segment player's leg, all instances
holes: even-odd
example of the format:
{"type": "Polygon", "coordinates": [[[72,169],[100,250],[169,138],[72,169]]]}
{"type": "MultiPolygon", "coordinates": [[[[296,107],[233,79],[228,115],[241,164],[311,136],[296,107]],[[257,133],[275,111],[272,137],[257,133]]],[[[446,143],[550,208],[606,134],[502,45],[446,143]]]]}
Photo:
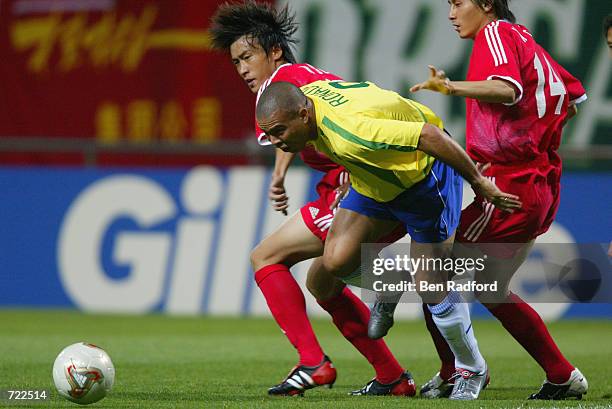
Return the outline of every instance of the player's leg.
{"type": "Polygon", "coordinates": [[[397,227],[397,221],[392,219],[376,218],[345,208],[349,199],[358,194],[352,188],[348,197],[341,204],[342,208],[338,209],[326,241],[324,251],[321,268],[329,274],[341,279],[347,277],[361,265],[361,243],[374,243],[380,238],[397,227]]]}
{"type": "MultiPolygon", "coordinates": [[[[316,339],[307,317],[303,296],[297,284],[288,271],[288,267],[302,260],[322,253],[323,245],[320,239],[325,237],[324,232],[317,230],[315,225],[306,221],[307,216],[303,210],[301,218],[294,216],[256,247],[251,256],[257,280],[275,318],[290,340],[298,350],[301,360],[300,365],[313,366],[303,362],[304,351],[318,351],[321,347],[315,348],[316,339]],[[290,296],[286,296],[288,291],[292,292],[290,296]]],[[[378,389],[369,388],[379,394],[414,395],[416,388],[410,375],[402,368],[383,342],[377,342],[367,338],[367,318],[368,310],[364,303],[347,288],[342,281],[329,274],[322,274],[320,267],[320,259],[315,259],[307,278],[307,286],[320,303],[330,314],[343,335],[372,363],[377,374],[378,389]]],[[[287,383],[284,382],[271,389],[285,395],[287,383]]],[[[313,203],[304,207],[312,207],[313,203]]],[[[296,392],[293,387],[290,392],[296,392]]]]}
{"type": "MultiPolygon", "coordinates": [[[[488,382],[488,372],[486,363],[480,352],[471,321],[469,306],[458,292],[445,290],[445,284],[448,279],[445,273],[420,268],[416,271],[415,280],[418,289],[422,281],[432,284],[441,283],[443,289],[439,291],[420,292],[422,298],[431,314],[431,319],[448,346],[454,357],[455,374],[450,378],[455,381],[449,382],[443,390],[453,399],[469,400],[478,398],[480,392],[488,382]],[[454,382],[453,390],[449,391],[450,387],[454,382]]],[[[452,244],[454,239],[454,235],[441,243],[424,243],[412,242],[411,247],[411,258],[429,260],[446,260],[452,257],[452,244]]]]}
{"type": "Polygon", "coordinates": [[[261,241],[253,250],[250,255],[252,267],[256,271],[268,265],[282,263],[290,267],[302,261],[322,255],[324,246],[323,242],[310,231],[303,219],[301,212],[297,212],[292,215],[272,233],[261,241]]]}
{"type": "MultiPolygon", "coordinates": [[[[415,395],[416,388],[410,375],[406,373],[389,350],[384,342],[376,342],[367,338],[367,324],[369,316],[369,311],[367,306],[345,286],[344,282],[321,269],[321,259],[314,259],[308,272],[306,284],[308,289],[318,302],[330,315],[334,323],[343,335],[372,365],[376,373],[375,384],[368,389],[369,394],[390,395],[415,395]]],[[[342,169],[334,169],[327,173],[317,185],[318,199],[305,205],[301,210],[303,220],[312,233],[322,241],[325,241],[335,213],[329,209],[338,197],[337,186],[345,181],[348,176],[342,169]]],[[[404,236],[406,231],[398,223],[398,229],[380,239],[395,241],[404,236]]]]}
{"type": "Polygon", "coordinates": [[[459,224],[461,209],[463,182],[454,169],[437,160],[431,169],[429,177],[393,201],[392,205],[394,215],[405,223],[412,240],[410,248],[410,257],[414,260],[424,260],[415,271],[415,282],[419,293],[431,312],[433,321],[455,356],[455,383],[450,399],[472,400],[477,398],[488,379],[488,372],[486,364],[479,350],[472,325],[468,305],[459,293],[447,289],[448,274],[438,266],[451,259],[455,232],[459,224]],[[421,282],[442,285],[433,291],[422,291],[421,282]]]}
{"type": "MultiPolygon", "coordinates": [[[[361,243],[376,243],[382,238],[397,230],[398,223],[392,215],[374,201],[363,196],[351,189],[348,196],[341,204],[342,208],[338,210],[331,230],[326,241],[324,255],[322,259],[321,269],[327,274],[331,274],[339,278],[346,278],[359,268],[361,264],[361,243]]],[[[365,329],[367,335],[367,323],[365,329]]]]}
{"type": "Polygon", "coordinates": [[[467,243],[502,243],[525,243],[521,245],[498,244],[494,247],[486,246],[487,260],[486,269],[479,274],[477,279],[483,282],[498,281],[499,294],[480,294],[479,299],[546,372],[547,380],[540,391],[531,398],[540,399],[561,398],[571,396],[581,396],[589,388],[586,380],[578,370],[568,362],[558,348],[538,313],[519,297],[508,290],[510,280],[526,259],[536,237],[546,231],[554,219],[559,202],[558,189],[558,181],[550,183],[548,178],[536,176],[528,183],[524,183],[524,171],[521,182],[514,182],[512,175],[503,174],[496,177],[496,184],[506,191],[517,192],[523,203],[523,207],[510,215],[494,210],[488,222],[483,224],[478,231],[465,229],[462,221],[460,241],[467,243]]]}
{"type": "Polygon", "coordinates": [[[273,316],[291,343],[297,350],[300,358],[299,363],[286,380],[268,390],[270,395],[285,395],[302,394],[305,389],[327,384],[334,384],[336,372],[320,346],[307,315],[304,294],[288,269],[297,262],[320,255],[324,247],[319,239],[310,232],[298,212],[262,241],[251,253],[251,259],[256,281],[265,298],[273,316]]]}
{"type": "Polygon", "coordinates": [[[313,261],[307,277],[307,286],[321,307],[330,314],[335,325],[343,335],[370,363],[374,369],[376,374],[375,378],[376,384],[374,390],[371,385],[368,390],[360,390],[361,394],[368,394],[375,392],[380,395],[395,395],[414,396],[416,392],[414,381],[410,374],[406,372],[393,355],[383,340],[372,340],[367,335],[367,327],[370,314],[369,309],[362,300],[358,297],[340,280],[330,274],[322,268],[320,257],[313,261]]]}
{"type": "Polygon", "coordinates": [[[439,398],[445,398],[449,397],[454,386],[454,381],[453,376],[456,372],[455,361],[455,357],[453,353],[445,339],[434,322],[432,314],[427,304],[422,304],[424,320],[428,331],[429,332],[441,362],[441,368],[431,379],[421,386],[420,391],[421,396],[432,399],[439,398]]]}
{"type": "MultiPolygon", "coordinates": [[[[454,385],[453,375],[455,374],[455,357],[451,349],[435,324],[430,310],[426,304],[423,304],[423,310],[426,326],[434,344],[440,360],[441,366],[439,372],[434,375],[431,379],[421,386],[420,391],[421,396],[432,399],[449,397],[454,385]]],[[[485,215],[484,211],[479,203],[473,203],[461,212],[459,232],[465,230],[464,226],[469,226],[474,222],[478,222],[482,220],[485,215]]],[[[460,243],[454,243],[454,257],[468,257],[471,255],[457,254],[460,243]]]]}
{"type": "Polygon", "coordinates": [[[491,313],[544,370],[546,374],[546,381],[539,392],[531,396],[532,399],[546,399],[579,396],[586,392],[588,385],[583,375],[565,357],[556,344],[539,314],[527,303],[517,295],[509,291],[510,280],[528,256],[529,252],[533,245],[534,241],[530,241],[519,249],[512,259],[503,259],[492,257],[487,257],[486,270],[476,275],[476,281],[484,283],[497,281],[500,293],[495,295],[487,294],[480,294],[478,298],[491,313]]]}
{"type": "MultiPolygon", "coordinates": [[[[389,384],[375,378],[363,388],[352,393],[356,395],[406,395],[411,396],[415,394],[415,386],[411,376],[408,372],[404,372],[383,343],[379,341],[372,340],[367,337],[367,331],[368,311],[365,305],[346,288],[340,297],[321,303],[324,308],[330,310],[335,322],[343,333],[352,333],[358,337],[349,340],[368,358],[384,381],[394,378],[389,384]],[[359,328],[351,328],[352,323],[356,323],[359,328]]],[[[397,221],[381,219],[374,219],[350,210],[339,208],[335,216],[333,224],[326,240],[324,255],[318,268],[320,274],[331,275],[341,278],[349,275],[361,265],[361,243],[373,242],[397,228],[397,221]]]]}

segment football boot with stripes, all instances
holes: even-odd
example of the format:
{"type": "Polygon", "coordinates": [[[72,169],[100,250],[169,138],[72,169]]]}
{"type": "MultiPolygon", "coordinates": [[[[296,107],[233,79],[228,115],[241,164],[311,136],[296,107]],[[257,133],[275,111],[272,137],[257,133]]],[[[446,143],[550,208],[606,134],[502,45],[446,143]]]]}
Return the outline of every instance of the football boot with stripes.
{"type": "Polygon", "coordinates": [[[337,377],[337,373],[329,357],[325,356],[319,365],[310,367],[309,366],[299,365],[293,368],[284,381],[279,384],[272,387],[268,390],[268,394],[274,396],[293,396],[297,395],[302,396],[306,390],[321,386],[325,386],[332,387],[337,377]]]}
{"type": "Polygon", "coordinates": [[[486,365],[484,370],[480,372],[473,372],[467,369],[457,368],[455,375],[453,376],[454,380],[454,386],[449,398],[452,400],[474,400],[478,398],[481,391],[487,387],[490,381],[490,378],[488,369],[486,365]]]}
{"type": "Polygon", "coordinates": [[[588,383],[586,377],[576,368],[572,372],[568,381],[562,384],[555,384],[548,381],[544,382],[541,388],[537,393],[533,394],[528,398],[531,400],[561,400],[569,398],[574,398],[581,399],[583,395],[587,393],[588,387],[588,383]]]}
{"type": "Polygon", "coordinates": [[[358,396],[379,396],[383,395],[402,396],[406,396],[411,397],[416,395],[416,386],[411,374],[407,371],[405,371],[398,380],[389,384],[381,384],[378,380],[374,379],[369,382],[361,389],[350,392],[349,395],[358,396]]]}
{"type": "MultiPolygon", "coordinates": [[[[462,376],[463,369],[458,369],[452,377],[448,380],[446,380],[441,377],[439,372],[431,379],[428,382],[421,386],[420,393],[421,397],[430,399],[449,398],[453,392],[455,385],[455,381],[462,376]]],[[[482,390],[486,389],[490,382],[490,377],[487,369],[482,390]]],[[[474,373],[470,373],[466,376],[474,375],[474,373]]],[[[461,388],[464,389],[465,385],[461,388]]]]}

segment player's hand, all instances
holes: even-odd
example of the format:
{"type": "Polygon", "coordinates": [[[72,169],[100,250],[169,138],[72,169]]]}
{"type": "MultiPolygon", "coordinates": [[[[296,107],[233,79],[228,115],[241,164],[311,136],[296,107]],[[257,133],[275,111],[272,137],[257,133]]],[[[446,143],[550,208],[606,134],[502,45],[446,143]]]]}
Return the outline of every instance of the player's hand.
{"type": "Polygon", "coordinates": [[[488,178],[481,176],[472,186],[476,194],[477,194],[483,197],[497,208],[505,212],[513,213],[516,209],[520,209],[523,205],[518,196],[503,192],[488,178]]]}
{"type": "Polygon", "coordinates": [[[269,198],[275,211],[281,212],[287,217],[288,201],[289,199],[286,193],[284,185],[284,177],[276,176],[273,175],[271,181],[269,189],[269,198]]]}
{"type": "Polygon", "coordinates": [[[578,113],[578,109],[576,105],[575,104],[568,106],[567,114],[562,124],[562,127],[565,127],[568,122],[575,117],[578,113]]]}
{"type": "Polygon", "coordinates": [[[485,172],[491,167],[491,163],[479,163],[481,162],[475,164],[480,174],[484,175],[485,172]]]}
{"type": "Polygon", "coordinates": [[[445,95],[449,95],[453,93],[453,88],[449,79],[443,70],[439,70],[435,67],[429,64],[430,76],[428,80],[419,84],[417,84],[410,88],[410,92],[414,93],[424,89],[433,91],[441,93],[445,95]]]}
{"type": "Polygon", "coordinates": [[[339,186],[335,189],[336,194],[336,198],[330,207],[330,210],[333,210],[337,208],[342,199],[344,199],[348,193],[348,191],[350,187],[350,180],[346,171],[342,173],[346,174],[345,181],[339,186]]]}

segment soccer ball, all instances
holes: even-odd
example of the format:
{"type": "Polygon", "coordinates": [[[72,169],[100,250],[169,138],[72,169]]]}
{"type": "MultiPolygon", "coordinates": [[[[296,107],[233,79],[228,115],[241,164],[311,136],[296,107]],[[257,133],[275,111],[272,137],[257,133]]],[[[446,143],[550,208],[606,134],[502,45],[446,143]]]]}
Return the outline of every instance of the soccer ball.
{"type": "Polygon", "coordinates": [[[53,368],[53,377],[56,388],[60,395],[73,402],[84,405],[96,402],[104,398],[113,386],[115,374],[115,368],[108,354],[101,348],[95,345],[83,342],[79,342],[68,346],[62,350],[55,360],[53,368]]]}

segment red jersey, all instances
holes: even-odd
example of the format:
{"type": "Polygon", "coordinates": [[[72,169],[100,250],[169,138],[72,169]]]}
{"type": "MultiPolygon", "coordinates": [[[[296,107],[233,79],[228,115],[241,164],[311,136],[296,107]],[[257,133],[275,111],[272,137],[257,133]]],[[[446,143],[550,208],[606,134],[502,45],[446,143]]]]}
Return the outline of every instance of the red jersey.
{"type": "Polygon", "coordinates": [[[558,162],[556,151],[560,145],[562,129],[569,105],[586,101],[586,93],[581,83],[558,64],[542,47],[538,45],[525,27],[505,21],[494,21],[481,30],[475,38],[467,79],[471,81],[502,79],[513,83],[518,92],[516,100],[512,104],[489,103],[467,98],[466,151],[476,162],[517,165],[543,158],[546,153],[552,162],[558,162]]]}
{"type": "MultiPolygon", "coordinates": [[[[341,80],[341,78],[335,75],[317,68],[308,64],[290,64],[289,63],[280,66],[261,86],[257,95],[256,104],[267,86],[273,82],[288,82],[300,87],[316,81],[325,80],[341,80]]],[[[307,145],[300,155],[305,164],[312,168],[324,172],[341,167],[333,162],[324,155],[317,151],[311,145],[307,145]]],[[[255,120],[255,131],[260,145],[270,145],[270,142],[255,120]]]]}

